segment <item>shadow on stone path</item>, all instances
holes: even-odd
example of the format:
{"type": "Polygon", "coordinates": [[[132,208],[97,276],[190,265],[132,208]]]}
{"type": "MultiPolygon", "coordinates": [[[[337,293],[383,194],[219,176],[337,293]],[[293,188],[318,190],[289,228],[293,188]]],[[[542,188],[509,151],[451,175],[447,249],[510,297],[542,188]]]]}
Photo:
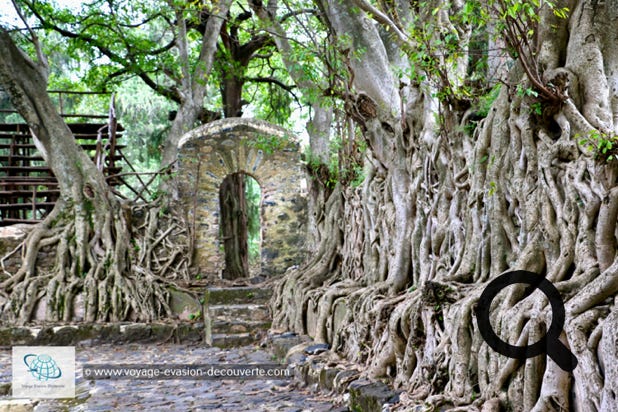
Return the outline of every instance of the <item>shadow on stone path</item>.
{"type": "MultiPolygon", "coordinates": [[[[33,408],[22,409],[40,412],[83,411],[164,411],[168,412],[201,411],[292,411],[296,412],[340,410],[326,399],[301,388],[292,380],[139,380],[129,379],[107,380],[83,380],[82,365],[88,363],[97,364],[114,363],[137,364],[210,364],[219,363],[230,364],[275,363],[272,353],[254,346],[249,346],[225,350],[214,347],[207,347],[165,344],[159,345],[128,344],[122,345],[76,346],[76,398],[69,400],[39,400],[33,408]]],[[[3,348],[0,352],[0,385],[11,381],[11,349],[3,348]]],[[[0,400],[5,400],[10,398],[5,395],[0,400]]]]}

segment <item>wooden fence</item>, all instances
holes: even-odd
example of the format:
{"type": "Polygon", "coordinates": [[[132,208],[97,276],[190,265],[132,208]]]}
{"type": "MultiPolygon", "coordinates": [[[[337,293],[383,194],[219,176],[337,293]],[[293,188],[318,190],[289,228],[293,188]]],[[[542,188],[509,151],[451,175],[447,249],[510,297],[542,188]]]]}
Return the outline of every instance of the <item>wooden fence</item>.
{"type": "MultiPolygon", "coordinates": [[[[58,182],[36,148],[28,126],[23,123],[0,123],[0,227],[16,223],[34,223],[43,219],[52,209],[59,196],[58,182]]],[[[67,123],[79,144],[88,153],[93,161],[108,179],[110,186],[117,186],[124,183],[120,173],[123,157],[121,149],[125,146],[117,143],[122,136],[122,128],[117,122],[112,98],[109,115],[76,115],[62,113],[62,103],[59,104],[62,117],[99,120],[99,123],[67,123]]],[[[12,109],[2,109],[0,112],[13,113],[12,109]]]]}

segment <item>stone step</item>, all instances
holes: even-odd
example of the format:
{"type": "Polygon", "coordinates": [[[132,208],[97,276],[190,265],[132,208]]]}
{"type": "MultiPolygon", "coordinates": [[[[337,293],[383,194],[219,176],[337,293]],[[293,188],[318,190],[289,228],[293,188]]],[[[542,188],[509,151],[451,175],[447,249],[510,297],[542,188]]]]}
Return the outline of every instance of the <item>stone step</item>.
{"type": "Polygon", "coordinates": [[[251,303],[256,304],[260,304],[267,303],[272,295],[272,289],[268,289],[259,287],[245,286],[240,287],[213,288],[207,288],[205,294],[205,301],[207,305],[243,304],[251,303]]]}
{"type": "Polygon", "coordinates": [[[0,347],[5,347],[21,345],[74,345],[81,342],[93,344],[106,343],[119,343],[138,342],[151,343],[155,342],[198,343],[205,340],[205,324],[198,322],[180,322],[176,321],[167,323],[160,322],[144,323],[104,323],[37,326],[5,327],[0,328],[0,347]]]}
{"type": "Polygon", "coordinates": [[[212,335],[212,341],[211,345],[221,348],[228,348],[244,346],[250,345],[257,342],[259,338],[255,335],[250,333],[240,333],[238,334],[216,334],[212,335]]]}
{"type": "Polygon", "coordinates": [[[257,321],[269,321],[271,318],[269,307],[263,304],[236,304],[232,305],[210,305],[208,308],[208,316],[211,321],[232,321],[236,320],[257,321]]]}
{"type": "Polygon", "coordinates": [[[211,330],[213,334],[228,334],[249,333],[253,333],[259,331],[265,331],[270,328],[271,324],[270,320],[260,321],[262,320],[254,321],[226,320],[212,321],[211,330]]]}

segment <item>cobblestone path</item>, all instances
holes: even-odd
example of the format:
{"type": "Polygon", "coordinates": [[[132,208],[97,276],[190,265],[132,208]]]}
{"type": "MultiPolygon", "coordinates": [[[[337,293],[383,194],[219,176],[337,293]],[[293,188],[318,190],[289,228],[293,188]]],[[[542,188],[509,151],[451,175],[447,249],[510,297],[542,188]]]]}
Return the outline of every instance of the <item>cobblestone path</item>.
{"type": "MultiPolygon", "coordinates": [[[[122,345],[77,346],[76,351],[76,398],[69,400],[38,400],[33,410],[37,412],[83,411],[163,411],[167,412],[204,411],[287,411],[291,412],[345,410],[338,408],[320,395],[299,387],[293,380],[139,380],[127,379],[105,380],[84,380],[82,373],[82,364],[110,364],[117,363],[146,365],[151,364],[219,364],[276,363],[269,351],[253,346],[229,349],[195,346],[164,344],[159,345],[129,344],[122,345]]],[[[11,348],[0,349],[0,385],[11,381],[11,348]]],[[[6,394],[0,400],[10,399],[6,394]]]]}

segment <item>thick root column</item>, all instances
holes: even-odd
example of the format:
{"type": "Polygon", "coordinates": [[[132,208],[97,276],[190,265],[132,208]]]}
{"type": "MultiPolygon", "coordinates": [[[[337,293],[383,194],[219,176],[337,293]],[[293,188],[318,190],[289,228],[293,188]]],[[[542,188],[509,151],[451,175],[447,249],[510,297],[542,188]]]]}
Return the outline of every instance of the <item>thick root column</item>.
{"type": "Polygon", "coordinates": [[[189,279],[189,236],[186,225],[182,219],[158,204],[144,205],[128,209],[116,204],[102,220],[88,215],[76,219],[73,214],[74,208],[59,203],[53,213],[41,224],[34,227],[20,247],[23,257],[23,264],[17,273],[10,275],[1,285],[6,302],[1,309],[5,321],[12,324],[25,324],[31,320],[37,307],[43,304],[47,321],[73,321],[76,311],[84,313],[83,320],[90,322],[132,320],[147,321],[171,316],[167,286],[189,279]],[[37,270],[37,254],[43,247],[55,250],[54,264],[49,272],[37,270]]]}
{"type": "MultiPolygon", "coordinates": [[[[365,375],[386,380],[408,391],[406,406],[421,404],[483,411],[618,410],[616,391],[616,333],[618,278],[616,223],[618,212],[618,163],[594,151],[598,144],[581,142],[592,135],[613,138],[616,90],[607,93],[606,82],[614,82],[616,53],[607,49],[609,36],[600,22],[608,23],[596,3],[580,2],[572,14],[587,26],[580,30],[563,24],[557,38],[546,41],[565,42],[566,58],[542,57],[565,67],[547,67],[547,78],[568,88],[570,98],[563,103],[546,103],[543,114],[534,113],[535,101],[504,85],[486,117],[470,130],[469,113],[461,113],[436,100],[426,84],[409,92],[416,99],[405,114],[408,127],[400,130],[388,113],[358,120],[370,149],[363,186],[342,188],[342,203],[336,205],[343,218],[326,224],[322,236],[327,246],[306,266],[285,276],[275,292],[275,326],[295,330],[331,344],[340,353],[366,366],[365,375]],[[522,361],[497,354],[482,339],[473,309],[490,280],[509,270],[526,270],[543,276],[557,287],[565,304],[566,320],[560,340],[579,360],[574,372],[563,371],[550,357],[542,355],[522,361]],[[592,36],[599,40],[590,49],[583,46],[592,36]],[[341,263],[332,267],[333,256],[341,263]],[[434,123],[439,113],[441,124],[434,123]]],[[[526,293],[525,285],[512,285],[497,295],[491,307],[491,322],[498,337],[514,346],[532,345],[544,336],[551,321],[552,309],[541,291],[526,293]]],[[[510,73],[509,83],[526,87],[529,83],[524,71],[517,67],[510,73]]],[[[332,213],[333,202],[324,206],[325,214],[332,213]]]]}

